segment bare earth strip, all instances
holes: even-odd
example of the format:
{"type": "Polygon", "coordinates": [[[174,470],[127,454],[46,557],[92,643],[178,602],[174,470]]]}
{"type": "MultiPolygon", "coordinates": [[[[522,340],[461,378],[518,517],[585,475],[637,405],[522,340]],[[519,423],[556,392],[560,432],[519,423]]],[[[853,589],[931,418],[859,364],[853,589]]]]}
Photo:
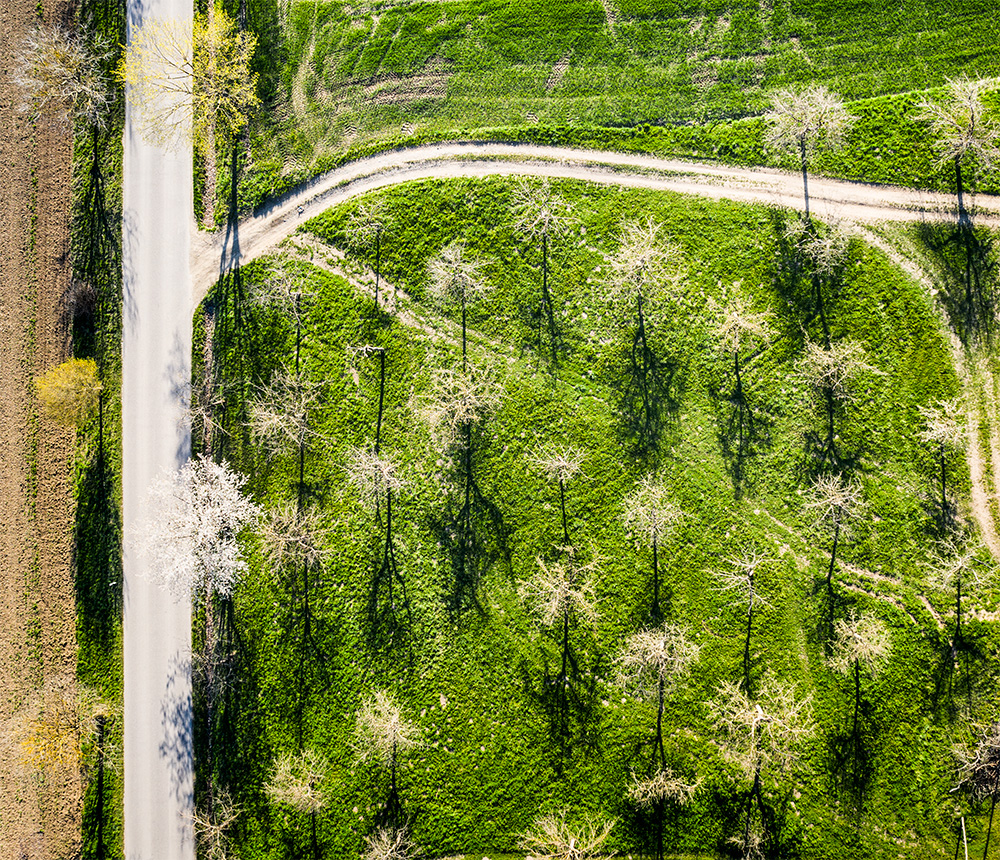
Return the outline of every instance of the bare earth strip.
{"type": "MultiPolygon", "coordinates": [[[[73,434],[39,419],[30,387],[33,377],[65,359],[69,350],[61,303],[69,284],[70,133],[60,126],[40,123],[34,127],[16,112],[9,76],[16,48],[39,16],[35,0],[4,0],[0,9],[0,404],[0,624],[0,858],[50,858],[74,856],[79,849],[81,785],[79,762],[75,757],[43,754],[31,760],[23,746],[34,724],[55,725],[76,696],[75,603],[70,559],[72,519],[70,464],[73,434]]],[[[52,1],[43,5],[45,21],[61,20],[70,4],[52,1]]]]}

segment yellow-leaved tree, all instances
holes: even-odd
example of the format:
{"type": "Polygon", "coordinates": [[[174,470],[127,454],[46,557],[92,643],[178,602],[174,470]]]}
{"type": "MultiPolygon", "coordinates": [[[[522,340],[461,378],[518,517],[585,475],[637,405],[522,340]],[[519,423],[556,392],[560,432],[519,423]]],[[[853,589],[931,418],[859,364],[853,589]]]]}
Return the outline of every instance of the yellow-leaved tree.
{"type": "Polygon", "coordinates": [[[193,26],[175,19],[150,19],[134,29],[117,72],[119,79],[130,89],[134,127],[148,144],[175,150],[191,143],[206,165],[203,219],[208,225],[214,222],[216,176],[216,141],[219,134],[230,140],[247,124],[250,112],[260,104],[256,93],[257,75],[249,69],[256,46],[256,35],[238,30],[233,20],[220,7],[209,5],[207,14],[195,16],[193,26]]]}
{"type": "Polygon", "coordinates": [[[53,368],[35,380],[35,388],[45,417],[70,426],[78,425],[91,416],[97,405],[102,386],[98,376],[96,363],[91,359],[70,359],[53,368]]]}

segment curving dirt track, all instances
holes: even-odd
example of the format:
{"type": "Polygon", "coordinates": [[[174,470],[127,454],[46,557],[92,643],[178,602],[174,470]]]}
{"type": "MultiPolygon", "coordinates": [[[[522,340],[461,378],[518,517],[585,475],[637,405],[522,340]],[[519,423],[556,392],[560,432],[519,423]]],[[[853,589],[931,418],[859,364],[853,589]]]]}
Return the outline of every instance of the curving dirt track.
{"type": "Polygon", "coordinates": [[[15,94],[9,78],[14,53],[41,10],[47,22],[58,21],[70,12],[71,4],[60,0],[2,0],[0,7],[0,405],[0,693],[0,857],[21,860],[75,856],[80,844],[81,781],[78,760],[71,756],[26,754],[25,744],[35,726],[57,724],[76,695],[75,600],[71,567],[72,500],[70,471],[73,440],[71,432],[39,419],[31,387],[33,377],[66,358],[69,344],[61,304],[69,284],[69,206],[71,139],[68,129],[49,123],[31,124],[15,110],[15,94]]]}
{"type": "MultiPolygon", "coordinates": [[[[284,238],[324,209],[369,190],[419,179],[519,175],[576,179],[631,187],[670,191],[712,198],[777,205],[800,210],[804,208],[801,174],[768,169],[742,169],[633,154],[530,145],[469,142],[431,145],[391,151],[344,165],[263,206],[251,216],[241,220],[236,230],[229,229],[192,236],[191,267],[195,303],[199,303],[220,274],[269,252],[284,238]]],[[[810,177],[810,212],[825,220],[839,218],[863,222],[953,219],[956,204],[952,195],[810,177]]],[[[974,202],[978,223],[1000,227],[1000,198],[980,195],[974,202]]]]}

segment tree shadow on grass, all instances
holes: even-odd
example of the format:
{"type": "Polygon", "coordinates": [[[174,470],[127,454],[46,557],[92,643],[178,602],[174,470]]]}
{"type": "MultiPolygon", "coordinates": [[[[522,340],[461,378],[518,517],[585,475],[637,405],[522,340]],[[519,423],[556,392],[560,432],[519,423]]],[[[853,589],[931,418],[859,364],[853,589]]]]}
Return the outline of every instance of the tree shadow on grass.
{"type": "Polygon", "coordinates": [[[614,361],[604,372],[604,380],[611,390],[613,402],[619,418],[621,436],[634,455],[651,465],[658,463],[663,435],[679,409],[684,387],[683,375],[678,361],[657,351],[636,330],[625,345],[620,347],[614,361]]]}
{"type": "Polygon", "coordinates": [[[470,610],[478,617],[485,617],[486,611],[479,598],[479,587],[484,578],[498,561],[503,560],[509,570],[511,566],[511,554],[508,541],[510,529],[499,506],[482,492],[477,479],[470,477],[468,496],[456,501],[450,497],[444,510],[439,516],[431,515],[428,519],[428,528],[442,547],[448,562],[449,577],[445,585],[444,601],[451,620],[458,622],[470,610]]]}
{"type": "Polygon", "coordinates": [[[769,448],[771,443],[772,416],[748,397],[744,385],[740,383],[728,392],[716,391],[714,395],[716,406],[717,436],[733,486],[735,498],[740,499],[745,490],[752,490],[753,482],[748,466],[755,457],[769,448]]]}
{"type": "Polygon", "coordinates": [[[122,521],[114,493],[114,478],[106,459],[98,457],[88,466],[79,483],[74,540],[75,564],[75,585],[78,620],[89,646],[102,650],[111,646],[120,628],[122,609],[122,521]]]}
{"type": "Polygon", "coordinates": [[[929,251],[935,264],[940,299],[947,313],[952,327],[966,346],[979,342],[989,344],[995,332],[1000,291],[998,291],[998,262],[991,233],[986,228],[976,228],[970,218],[964,217],[956,224],[922,222],[917,230],[920,243],[929,251]]]}
{"type": "Polygon", "coordinates": [[[594,753],[600,747],[601,725],[600,692],[596,678],[601,674],[597,662],[591,667],[583,667],[576,648],[569,647],[566,678],[561,677],[561,655],[552,663],[548,654],[542,653],[542,670],[539,676],[525,661],[520,667],[525,695],[544,715],[547,728],[546,739],[550,743],[552,768],[560,776],[568,764],[594,753]]]}

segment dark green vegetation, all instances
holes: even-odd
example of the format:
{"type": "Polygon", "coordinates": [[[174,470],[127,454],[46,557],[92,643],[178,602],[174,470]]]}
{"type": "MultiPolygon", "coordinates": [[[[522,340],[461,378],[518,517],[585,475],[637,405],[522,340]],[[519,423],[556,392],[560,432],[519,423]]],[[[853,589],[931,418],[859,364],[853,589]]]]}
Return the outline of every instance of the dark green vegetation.
{"type": "MultiPolygon", "coordinates": [[[[66,321],[72,332],[74,356],[95,359],[103,386],[97,416],[77,433],[76,475],[75,574],[77,606],[78,679],[102,704],[96,713],[100,715],[86,726],[83,741],[85,784],[81,858],[102,860],[122,855],[122,682],[121,442],[120,417],[122,270],[121,168],[124,97],[119,91],[111,102],[103,129],[79,123],[74,131],[72,255],[73,287],[65,302],[66,321]]],[[[83,2],[78,11],[82,31],[97,51],[106,53],[102,64],[109,78],[125,38],[125,8],[115,3],[83,2]]]]}
{"type": "Polygon", "coordinates": [[[780,0],[766,4],[737,0],[585,0],[502,2],[460,0],[435,3],[293,3],[283,25],[281,78],[269,77],[270,100],[254,135],[240,198],[249,206],[345,159],[397,145],[456,138],[480,138],[630,149],[751,164],[783,163],[762,148],[759,122],[739,120],[764,113],[771,91],[802,82],[822,83],[842,97],[861,118],[842,157],[814,163],[816,171],[869,181],[948,187],[948,176],[935,169],[923,125],[914,120],[913,108],[925,92],[958,75],[988,76],[1000,73],[995,47],[1000,41],[993,2],[966,0],[958,7],[944,0],[905,0],[890,6],[869,0],[847,4],[818,0],[780,0]]]}
{"type": "MultiPolygon", "coordinates": [[[[272,803],[263,789],[278,754],[315,748],[333,764],[315,842],[325,857],[356,855],[391,794],[384,768],[356,761],[354,715],[373,690],[389,689],[418,728],[421,745],[399,757],[398,796],[416,842],[430,854],[510,852],[537,814],[565,807],[621,817],[611,839],[624,852],[648,850],[655,822],[624,798],[631,776],[648,771],[655,706],[627,698],[614,683],[613,660],[627,636],[651,622],[651,550],[624,530],[622,499],[655,468],[685,516],[659,548],[660,610],[702,646],[698,667],[666,701],[663,736],[668,764],[702,785],[690,804],[667,814],[665,849],[704,855],[736,853],[727,840],[741,830],[747,788],[724,758],[706,704],[724,680],[758,689],[771,672],[811,697],[816,729],[779,785],[763,784],[770,855],[839,858],[953,856],[957,810],[965,811],[972,840],[985,836],[985,824],[953,793],[952,744],[967,739],[966,718],[990,716],[998,636],[966,606],[959,657],[952,652],[954,594],[929,591],[926,564],[936,534],[937,450],[919,443],[920,408],[958,391],[949,348],[929,299],[877,252],[853,238],[841,263],[815,278],[788,236],[789,215],[756,207],[559,182],[553,189],[572,204],[573,226],[548,244],[549,285],[557,337],[539,351],[540,243],[515,231],[511,180],[409,184],[381,194],[394,230],[381,246],[382,291],[407,290],[401,308],[423,324],[405,325],[343,279],[297,257],[282,264],[306,290],[301,333],[290,318],[248,299],[272,274],[263,261],[223,284],[208,299],[220,401],[211,446],[249,476],[248,489],[268,508],[303,500],[321,511],[329,557],[309,581],[268,569],[259,540],[250,537],[251,569],[222,614],[233,679],[216,694],[211,727],[213,773],[198,775],[232,791],[244,812],[231,834],[237,857],[280,858],[314,853],[304,815],[272,803]],[[474,600],[453,602],[456,566],[454,532],[464,463],[453,447],[443,451],[423,422],[441,369],[461,367],[460,320],[444,317],[426,300],[428,260],[456,238],[482,263],[493,292],[468,308],[469,362],[503,389],[499,405],[470,426],[473,476],[485,502],[474,518],[474,600]],[[636,420],[635,307],[608,305],[608,283],[624,220],[650,214],[677,250],[679,280],[644,301],[644,339],[659,363],[657,434],[652,440],[636,420]],[[245,430],[251,396],[277,369],[296,366],[322,388],[304,453],[263,454],[245,430]],[[392,494],[392,544],[399,580],[390,630],[370,613],[372,591],[387,557],[386,506],[367,510],[346,478],[354,449],[375,443],[406,482],[392,494]],[[889,668],[864,683],[856,735],[854,681],[827,668],[829,622],[853,609],[876,614],[890,627],[893,649],[889,668]],[[547,566],[593,563],[596,623],[574,610],[566,624],[543,626],[521,597],[540,560],[547,566]],[[837,548],[837,570],[827,590],[827,540],[806,505],[814,478],[834,470],[860,483],[866,510],[837,548]],[[854,399],[816,400],[799,370],[807,342],[822,343],[858,342],[870,367],[855,380],[854,399]],[[742,352],[739,390],[714,332],[716,309],[737,294],[771,315],[771,344],[742,352]],[[760,553],[751,636],[746,611],[717,586],[733,559],[752,549],[760,553]],[[584,451],[580,474],[565,482],[565,527],[558,482],[545,479],[531,461],[540,448],[554,443],[584,451]],[[736,391],[755,419],[751,440],[735,438],[736,391]],[[350,353],[365,344],[385,352],[350,353]]],[[[352,203],[311,221],[311,232],[363,263],[371,250],[348,239],[352,203]]],[[[204,379],[205,313],[196,316],[195,372],[204,379]]],[[[950,471],[953,491],[967,493],[969,475],[956,456],[950,471]]],[[[206,737],[203,711],[197,735],[203,762],[206,737]]]]}

